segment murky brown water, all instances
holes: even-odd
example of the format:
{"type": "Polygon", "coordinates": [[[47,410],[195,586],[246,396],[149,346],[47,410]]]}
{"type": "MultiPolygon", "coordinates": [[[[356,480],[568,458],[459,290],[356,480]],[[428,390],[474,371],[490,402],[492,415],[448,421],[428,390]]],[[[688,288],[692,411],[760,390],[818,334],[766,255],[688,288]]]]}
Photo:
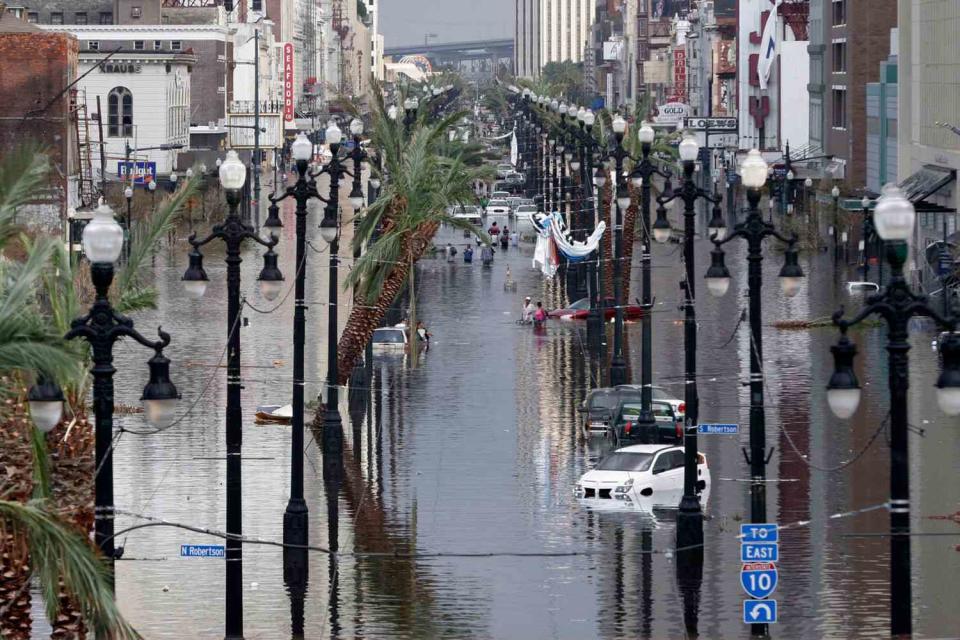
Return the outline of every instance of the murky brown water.
{"type": "MultiPolygon", "coordinates": [[[[433,346],[415,371],[399,357],[377,357],[370,410],[351,415],[343,398],[346,476],[340,499],[340,547],[344,552],[415,551],[430,556],[402,559],[343,556],[332,590],[328,556],[312,553],[303,624],[306,638],[683,638],[683,603],[676,579],[673,512],[601,513],[587,511],[572,498],[572,484],[604,451],[578,439],[576,407],[591,384],[591,367],[584,361],[584,327],[553,322],[542,337],[514,323],[523,294],[554,301],[556,293],[529,267],[532,245],[498,254],[494,269],[425,259],[419,272],[421,312],[433,334],[433,346]],[[578,557],[456,557],[463,553],[589,551],[578,557]],[[506,265],[520,285],[515,293],[502,290],[506,265]]],[[[776,449],[769,467],[768,513],[781,524],[809,521],[782,533],[777,638],[879,637],[887,634],[888,540],[847,536],[887,530],[885,509],[834,520],[830,515],[882,504],[888,497],[888,451],[883,434],[857,462],[835,473],[817,469],[836,467],[863,448],[886,414],[886,362],[881,328],[860,332],[858,372],[866,386],[863,405],[853,421],[837,421],[827,409],[824,389],[832,364],[828,348],[836,337],[833,329],[787,332],[766,328],[767,442],[776,449]]],[[[212,282],[204,302],[187,301],[178,282],[185,265],[183,246],[156,261],[162,310],[135,318],[144,333],[159,322],[174,336],[170,357],[187,406],[215,376],[189,420],[160,436],[122,436],[115,453],[117,507],[199,527],[224,528],[224,438],[225,370],[215,368],[226,338],[223,264],[211,250],[205,263],[212,282]]],[[[737,522],[749,514],[747,468],[740,450],[746,443],[747,328],[730,339],[746,295],[744,247],[732,247],[726,260],[736,279],[727,298],[714,300],[699,286],[701,421],[740,422],[744,435],[700,438],[715,480],[706,512],[703,582],[694,615],[701,638],[747,637],[750,629],[742,624],[737,522]]],[[[218,540],[179,529],[158,527],[134,532],[120,541],[127,553],[118,566],[117,590],[123,610],[147,638],[223,637],[223,561],[179,558],[180,544],[218,544],[218,540]]],[[[269,317],[249,312],[250,326],[244,329],[244,534],[278,541],[289,490],[289,427],[253,425],[255,405],[288,402],[291,383],[292,299],[269,317]]],[[[910,436],[914,531],[960,533],[956,522],[931,518],[959,511],[960,425],[938,413],[933,392],[937,368],[929,334],[917,333],[912,354],[910,420],[923,433],[910,436]]],[[[956,537],[913,538],[915,628],[919,637],[957,636],[956,578],[960,569],[956,537]]],[[[246,544],[244,552],[246,638],[289,637],[291,619],[279,548],[246,544]]],[[[654,326],[655,380],[682,395],[683,350],[677,246],[656,247],[654,253],[657,305],[654,326]]],[[[779,256],[765,262],[764,319],[822,317],[842,303],[860,306],[833,284],[832,264],[826,256],[803,261],[808,281],[796,299],[782,300],[776,280],[779,256]]],[[[307,398],[318,395],[324,371],[327,255],[311,254],[308,275],[307,398]]],[[[326,506],[317,445],[308,434],[306,485],[312,543],[327,545],[326,506]]],[[[125,344],[118,349],[120,401],[135,403],[145,377],[145,353],[125,344]]],[[[250,250],[243,265],[244,288],[255,305],[267,306],[254,291],[259,253],[250,250]]],[[[627,325],[630,364],[639,378],[640,324],[627,325]]],[[[284,228],[283,269],[293,285],[293,223],[284,228]]],[[[707,247],[699,246],[698,273],[707,268],[707,247]]],[[[136,522],[119,517],[118,530],[136,522]]],[[[139,427],[138,416],[123,421],[139,427]]]]}

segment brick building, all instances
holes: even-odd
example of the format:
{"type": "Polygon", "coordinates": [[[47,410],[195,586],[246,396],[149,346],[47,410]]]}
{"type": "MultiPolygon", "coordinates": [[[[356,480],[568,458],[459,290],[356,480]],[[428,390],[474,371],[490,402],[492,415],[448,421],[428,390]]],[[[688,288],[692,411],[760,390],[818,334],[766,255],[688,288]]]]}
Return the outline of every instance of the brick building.
{"type": "Polygon", "coordinates": [[[61,33],[47,33],[19,19],[12,13],[0,11],[0,93],[4,98],[0,103],[0,155],[27,141],[37,141],[47,149],[52,166],[50,191],[41,196],[34,208],[23,213],[23,223],[40,225],[49,229],[58,229],[69,208],[79,206],[78,158],[74,108],[75,96],[68,88],[78,74],[78,42],[72,35],[61,33]]]}
{"type": "Polygon", "coordinates": [[[897,0],[819,0],[818,23],[822,30],[818,43],[823,49],[811,54],[811,64],[820,61],[819,73],[811,73],[810,95],[822,106],[823,151],[834,156],[843,173],[837,177],[844,179],[849,191],[862,190],[866,184],[867,170],[867,83],[878,81],[880,64],[890,55],[890,29],[897,27],[897,0]]]}

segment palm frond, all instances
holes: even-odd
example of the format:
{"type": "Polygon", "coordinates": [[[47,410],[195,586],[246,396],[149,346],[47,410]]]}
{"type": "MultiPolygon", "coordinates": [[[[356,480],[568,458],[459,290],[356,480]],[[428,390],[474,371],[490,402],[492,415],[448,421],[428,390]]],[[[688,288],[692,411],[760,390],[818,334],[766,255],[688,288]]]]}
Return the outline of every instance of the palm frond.
{"type": "Polygon", "coordinates": [[[88,540],[73,531],[71,525],[49,511],[44,501],[31,501],[26,504],[0,499],[0,532],[28,542],[32,568],[39,581],[46,605],[48,619],[56,619],[59,599],[59,586],[61,580],[80,610],[86,623],[98,637],[139,638],[139,634],[124,620],[115,601],[109,578],[108,570],[88,540]]]}

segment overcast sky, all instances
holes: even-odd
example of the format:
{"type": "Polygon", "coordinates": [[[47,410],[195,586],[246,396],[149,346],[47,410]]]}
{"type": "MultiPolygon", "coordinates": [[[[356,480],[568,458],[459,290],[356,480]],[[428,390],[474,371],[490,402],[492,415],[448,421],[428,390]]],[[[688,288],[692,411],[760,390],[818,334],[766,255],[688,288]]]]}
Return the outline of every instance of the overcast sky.
{"type": "Polygon", "coordinates": [[[431,38],[431,42],[451,42],[475,40],[488,38],[497,39],[513,37],[513,22],[514,0],[380,0],[379,28],[385,37],[385,47],[423,43],[425,33],[437,34],[437,38],[431,38]]]}

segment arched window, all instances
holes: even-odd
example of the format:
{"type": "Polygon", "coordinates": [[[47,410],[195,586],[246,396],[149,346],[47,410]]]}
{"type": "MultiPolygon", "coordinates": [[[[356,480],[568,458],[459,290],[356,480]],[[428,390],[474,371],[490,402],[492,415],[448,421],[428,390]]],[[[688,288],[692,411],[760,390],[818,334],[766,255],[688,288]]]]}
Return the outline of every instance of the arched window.
{"type": "Polygon", "coordinates": [[[131,92],[126,87],[116,87],[108,93],[108,137],[133,137],[133,100],[131,92]]]}

